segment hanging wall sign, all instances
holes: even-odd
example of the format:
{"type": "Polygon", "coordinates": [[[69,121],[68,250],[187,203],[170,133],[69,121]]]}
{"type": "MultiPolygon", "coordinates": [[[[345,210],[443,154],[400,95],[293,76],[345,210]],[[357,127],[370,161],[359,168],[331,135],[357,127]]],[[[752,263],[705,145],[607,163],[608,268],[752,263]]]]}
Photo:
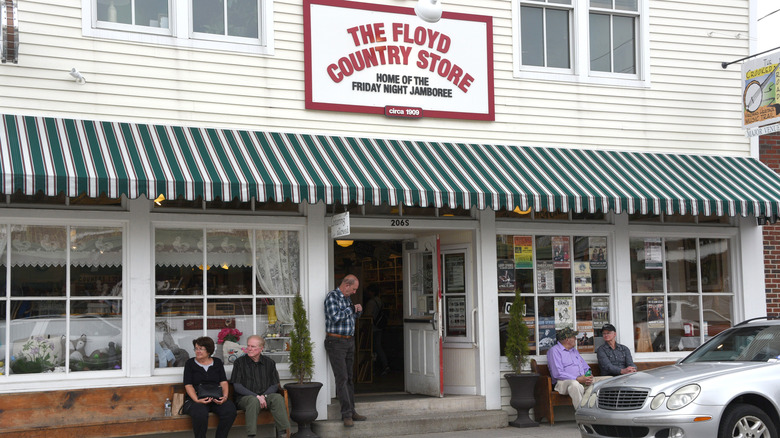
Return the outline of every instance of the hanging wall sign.
{"type": "Polygon", "coordinates": [[[492,17],[446,12],[438,23],[427,23],[416,16],[412,8],[334,0],[304,0],[306,109],[383,114],[389,117],[415,118],[424,117],[494,120],[492,32],[492,17]]]}
{"type": "Polygon", "coordinates": [[[776,90],[777,80],[780,75],[780,50],[772,53],[746,61],[742,65],[743,87],[743,124],[748,136],[754,136],[780,131],[780,99],[776,90]]]}

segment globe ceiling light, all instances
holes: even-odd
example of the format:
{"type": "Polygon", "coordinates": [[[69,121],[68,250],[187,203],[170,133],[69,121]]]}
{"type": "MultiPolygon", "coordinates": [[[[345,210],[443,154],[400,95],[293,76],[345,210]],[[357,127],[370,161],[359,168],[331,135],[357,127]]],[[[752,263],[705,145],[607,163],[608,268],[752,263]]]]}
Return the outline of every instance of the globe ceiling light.
{"type": "Polygon", "coordinates": [[[415,10],[416,15],[421,19],[427,22],[434,23],[439,21],[442,15],[442,8],[441,4],[439,0],[418,0],[415,10]]]}

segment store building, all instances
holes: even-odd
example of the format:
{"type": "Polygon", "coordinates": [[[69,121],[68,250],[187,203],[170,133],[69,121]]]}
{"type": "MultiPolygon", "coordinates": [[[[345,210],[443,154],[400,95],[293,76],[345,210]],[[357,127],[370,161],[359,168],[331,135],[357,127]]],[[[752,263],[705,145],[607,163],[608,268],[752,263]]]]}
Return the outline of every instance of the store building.
{"type": "Polygon", "coordinates": [[[227,361],[250,333],[263,333],[284,377],[292,297],[304,296],[315,344],[315,380],[327,383],[317,403],[321,417],[334,390],[324,347],[323,298],[346,272],[361,277],[360,300],[369,285],[379,289],[390,319],[384,340],[390,370],[373,369],[370,351],[359,345],[358,390],[484,395],[487,409],[509,408],[503,373],[509,369],[502,355],[507,309],[519,289],[534,333],[534,350],[542,361],[555,328],[569,325],[586,334],[579,349],[589,358],[600,339],[600,326],[611,321],[639,360],[677,359],[727,326],[766,313],[760,219],[780,215],[780,177],[757,160],[757,144],[743,135],[740,73],[719,64],[751,54],[754,1],[720,4],[704,1],[569,1],[510,0],[446,2],[440,22],[427,24],[414,14],[415,1],[261,0],[225,3],[221,12],[202,2],[95,0],[4,1],[0,160],[0,285],[1,393],[174,382],[181,378],[181,362],[192,355],[191,339],[237,327],[243,337],[221,351],[227,361]],[[350,234],[336,239],[330,234],[334,215],[349,212],[350,234]],[[436,297],[436,260],[442,265],[441,300],[436,297]]]}

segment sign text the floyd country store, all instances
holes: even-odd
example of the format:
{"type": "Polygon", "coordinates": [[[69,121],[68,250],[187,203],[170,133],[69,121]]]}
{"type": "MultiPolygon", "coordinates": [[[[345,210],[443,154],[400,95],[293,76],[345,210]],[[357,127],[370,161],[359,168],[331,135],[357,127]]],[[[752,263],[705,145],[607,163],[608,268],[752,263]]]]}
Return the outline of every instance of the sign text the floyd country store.
{"type": "Polygon", "coordinates": [[[306,109],[383,114],[395,117],[431,117],[482,120],[494,120],[492,29],[492,17],[445,12],[438,23],[427,23],[416,16],[412,8],[334,0],[304,0],[304,19],[306,70],[306,109]]]}

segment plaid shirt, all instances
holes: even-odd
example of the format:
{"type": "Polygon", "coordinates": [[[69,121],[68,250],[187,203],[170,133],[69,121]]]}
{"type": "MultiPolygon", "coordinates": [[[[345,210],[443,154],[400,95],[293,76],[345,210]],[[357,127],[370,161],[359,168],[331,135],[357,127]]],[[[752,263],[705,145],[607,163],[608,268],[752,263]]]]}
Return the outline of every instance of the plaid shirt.
{"type": "Polygon", "coordinates": [[[355,321],[357,315],[353,310],[351,300],[342,293],[338,287],[328,293],[325,300],[326,332],[331,333],[350,336],[354,335],[355,321]]]}

